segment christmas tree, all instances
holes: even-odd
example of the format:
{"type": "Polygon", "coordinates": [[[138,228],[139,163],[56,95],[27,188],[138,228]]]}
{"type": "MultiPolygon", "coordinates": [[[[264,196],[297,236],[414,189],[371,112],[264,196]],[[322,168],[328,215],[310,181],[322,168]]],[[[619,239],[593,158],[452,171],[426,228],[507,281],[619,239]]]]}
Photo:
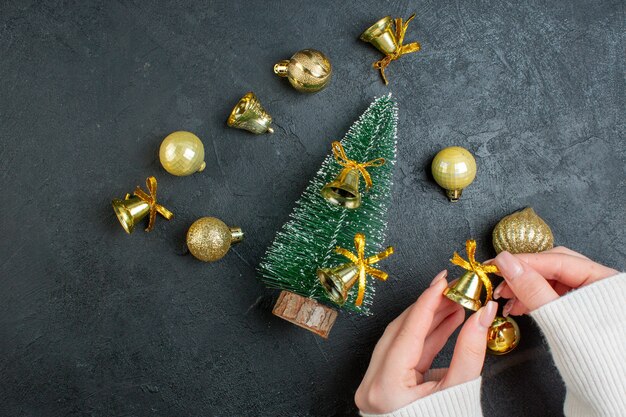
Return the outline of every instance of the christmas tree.
{"type": "MultiPolygon", "coordinates": [[[[346,258],[336,253],[334,248],[339,247],[354,251],[355,233],[363,233],[366,237],[366,256],[376,253],[382,249],[385,238],[387,212],[391,202],[392,177],[396,154],[397,108],[390,95],[377,98],[359,119],[354,123],[341,142],[346,153],[350,159],[362,162],[382,158],[387,162],[383,166],[367,169],[374,185],[368,190],[361,186],[361,206],[352,210],[330,204],[320,195],[320,190],[344,169],[331,154],[324,161],[319,171],[304,191],[288,221],[277,234],[275,239],[267,251],[258,268],[262,282],[268,287],[281,289],[334,306],[316,276],[317,269],[321,267],[333,267],[347,262],[346,258]]],[[[357,290],[353,289],[343,307],[349,310],[367,313],[373,297],[372,279],[368,278],[364,301],[359,308],[355,304],[357,290]]]]}

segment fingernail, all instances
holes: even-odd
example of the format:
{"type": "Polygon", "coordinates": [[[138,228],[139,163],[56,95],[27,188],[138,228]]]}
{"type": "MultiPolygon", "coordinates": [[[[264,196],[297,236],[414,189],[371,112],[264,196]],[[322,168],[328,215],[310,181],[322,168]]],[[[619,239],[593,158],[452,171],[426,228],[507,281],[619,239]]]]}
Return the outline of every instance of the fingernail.
{"type": "Polygon", "coordinates": [[[500,294],[504,287],[505,283],[503,282],[496,287],[496,288],[493,293],[493,299],[498,299],[500,298],[500,294]]]}
{"type": "Polygon", "coordinates": [[[430,284],[431,287],[437,284],[440,280],[444,279],[447,275],[447,270],[443,270],[435,276],[435,277],[430,284]]]}
{"type": "Polygon", "coordinates": [[[510,281],[520,276],[523,272],[523,267],[520,261],[514,256],[506,251],[499,254],[495,259],[497,265],[502,275],[505,279],[510,281]]]}
{"type": "Polygon", "coordinates": [[[479,322],[482,327],[487,328],[490,326],[493,321],[494,315],[498,304],[493,301],[489,301],[485,306],[481,308],[481,310],[479,318],[479,322]]]}
{"type": "Polygon", "coordinates": [[[503,316],[506,317],[508,316],[510,312],[514,305],[516,299],[514,298],[512,298],[506,303],[503,309],[503,316]]]}

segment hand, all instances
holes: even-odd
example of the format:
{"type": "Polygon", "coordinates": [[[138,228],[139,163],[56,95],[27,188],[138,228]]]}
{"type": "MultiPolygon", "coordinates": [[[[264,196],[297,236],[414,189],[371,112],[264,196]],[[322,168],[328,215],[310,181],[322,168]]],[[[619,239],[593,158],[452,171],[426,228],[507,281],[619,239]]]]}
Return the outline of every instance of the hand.
{"type": "Polygon", "coordinates": [[[419,399],[441,390],[473,380],[480,376],[485,357],[487,331],[495,316],[497,304],[491,301],[468,319],[459,334],[449,369],[430,369],[433,360],[456,329],[464,321],[464,312],[462,307],[442,295],[447,283],[445,279],[448,271],[441,271],[415,303],[389,324],[375,348],[367,371],[355,395],[355,403],[360,410],[366,413],[386,413],[394,411],[419,399]]]}
{"type": "Polygon", "coordinates": [[[569,291],[617,274],[618,271],[599,264],[576,252],[564,247],[557,247],[540,253],[532,254],[521,254],[513,255],[507,252],[501,253],[491,262],[498,266],[500,273],[505,279],[494,291],[494,298],[502,297],[510,299],[503,309],[503,315],[522,315],[534,310],[558,298],[569,291]]]}

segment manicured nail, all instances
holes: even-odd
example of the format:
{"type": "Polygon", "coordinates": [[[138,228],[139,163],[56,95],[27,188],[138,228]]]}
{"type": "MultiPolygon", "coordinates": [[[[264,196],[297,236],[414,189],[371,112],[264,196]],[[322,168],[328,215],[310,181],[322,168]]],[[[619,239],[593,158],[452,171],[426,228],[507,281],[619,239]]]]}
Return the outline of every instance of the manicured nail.
{"type": "Polygon", "coordinates": [[[447,275],[447,270],[443,270],[435,276],[430,285],[431,287],[437,284],[440,280],[444,279],[447,275]]]}
{"type": "Polygon", "coordinates": [[[505,282],[501,282],[496,288],[493,293],[493,299],[499,299],[500,297],[501,292],[504,288],[505,284],[506,286],[505,282]]]}
{"type": "Polygon", "coordinates": [[[492,324],[495,313],[498,304],[493,301],[489,301],[486,305],[481,308],[479,319],[479,322],[482,327],[487,328],[492,324]]]}
{"type": "Polygon", "coordinates": [[[506,303],[503,309],[503,316],[506,317],[508,316],[515,303],[516,299],[514,298],[512,298],[506,303]]]}
{"type": "Polygon", "coordinates": [[[495,259],[497,265],[502,275],[506,280],[511,281],[518,277],[522,274],[524,270],[521,262],[514,256],[506,251],[499,254],[495,259]]]}

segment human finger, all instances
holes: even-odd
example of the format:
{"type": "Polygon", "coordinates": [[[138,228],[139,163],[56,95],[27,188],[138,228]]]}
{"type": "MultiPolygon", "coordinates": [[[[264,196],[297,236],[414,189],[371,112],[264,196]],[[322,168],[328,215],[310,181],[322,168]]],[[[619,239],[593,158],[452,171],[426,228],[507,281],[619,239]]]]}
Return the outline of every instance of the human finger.
{"type": "Polygon", "coordinates": [[[392,372],[403,369],[413,369],[419,362],[426,337],[430,330],[435,315],[442,305],[448,305],[443,303],[445,299],[442,293],[447,284],[445,279],[441,279],[425,290],[416,303],[408,313],[398,331],[396,336],[389,346],[386,362],[389,366],[389,370],[392,372]]]}
{"type": "Polygon", "coordinates": [[[420,360],[416,368],[417,371],[423,374],[429,369],[436,355],[440,352],[456,329],[462,324],[465,318],[465,314],[463,309],[460,305],[456,304],[459,308],[450,313],[445,319],[441,321],[440,325],[431,332],[427,337],[420,360]]]}
{"type": "Polygon", "coordinates": [[[497,310],[497,304],[493,301],[489,301],[486,305],[470,316],[463,326],[459,334],[454,351],[448,372],[442,381],[443,389],[473,380],[480,375],[484,362],[486,347],[487,330],[493,321],[497,310]]]}
{"type": "Polygon", "coordinates": [[[515,256],[525,263],[529,265],[541,275],[547,279],[561,282],[573,288],[577,288],[607,277],[617,274],[616,270],[597,263],[586,258],[560,253],[539,253],[535,254],[519,254],[515,256]]]}
{"type": "Polygon", "coordinates": [[[560,297],[546,279],[529,264],[524,263],[517,257],[505,251],[497,256],[494,261],[516,298],[527,308],[532,311],[560,297]]]}

